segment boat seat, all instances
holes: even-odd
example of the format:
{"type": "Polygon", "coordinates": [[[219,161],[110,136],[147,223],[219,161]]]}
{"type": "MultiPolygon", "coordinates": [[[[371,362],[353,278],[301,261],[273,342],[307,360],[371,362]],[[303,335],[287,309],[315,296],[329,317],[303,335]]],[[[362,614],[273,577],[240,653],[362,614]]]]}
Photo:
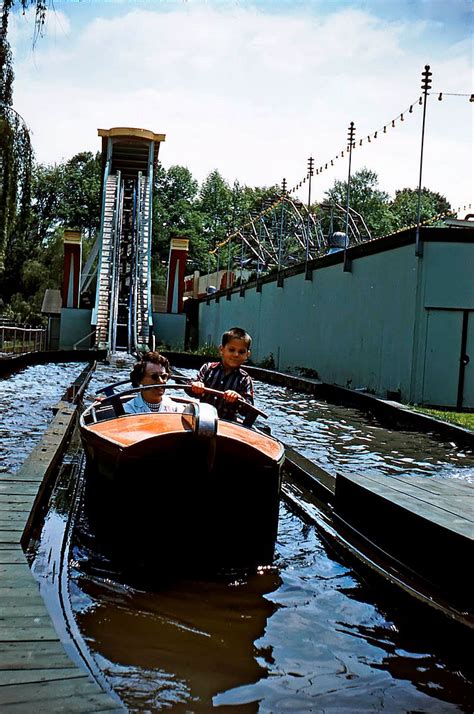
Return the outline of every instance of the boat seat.
{"type": "Polygon", "coordinates": [[[95,411],[97,421],[102,421],[114,418],[115,417],[115,413],[112,405],[107,405],[109,406],[102,407],[95,411]]]}

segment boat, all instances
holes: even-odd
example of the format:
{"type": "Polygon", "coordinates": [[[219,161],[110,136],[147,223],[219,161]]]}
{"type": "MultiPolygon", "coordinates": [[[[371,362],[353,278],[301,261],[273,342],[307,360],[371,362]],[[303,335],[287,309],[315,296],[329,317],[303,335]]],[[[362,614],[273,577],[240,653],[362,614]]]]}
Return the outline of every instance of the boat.
{"type": "MultiPolygon", "coordinates": [[[[103,389],[105,396],[84,410],[80,418],[80,432],[86,455],[84,506],[91,530],[113,556],[142,565],[153,564],[168,568],[217,569],[252,568],[272,564],[277,532],[284,448],[280,442],[254,425],[256,417],[265,414],[243,400],[240,406],[246,411],[243,421],[233,422],[220,419],[214,406],[184,397],[172,396],[175,401],[182,404],[183,413],[152,413],[128,414],[124,412],[124,403],[148,386],[116,392],[121,382],[103,389]]],[[[167,383],[163,389],[184,389],[184,385],[167,383]]],[[[206,392],[223,396],[221,392],[205,388],[206,392]]]]}

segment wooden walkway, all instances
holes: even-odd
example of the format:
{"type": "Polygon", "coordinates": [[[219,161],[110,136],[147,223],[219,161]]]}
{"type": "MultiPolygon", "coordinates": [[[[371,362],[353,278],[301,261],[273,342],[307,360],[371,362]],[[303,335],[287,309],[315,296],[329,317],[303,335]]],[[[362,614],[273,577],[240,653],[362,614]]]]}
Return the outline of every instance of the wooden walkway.
{"type": "Polygon", "coordinates": [[[39,587],[29,568],[21,543],[27,544],[42,493],[48,486],[48,477],[52,474],[59,459],[62,447],[67,439],[75,417],[75,406],[61,402],[43,438],[17,473],[0,475],[0,712],[36,712],[86,712],[123,711],[121,705],[101,690],[99,686],[86,672],[75,665],[66,654],[53,626],[39,591],[39,587]]]}
{"type": "Polygon", "coordinates": [[[470,573],[474,559],[474,484],[454,479],[410,476],[357,476],[337,475],[334,509],[335,516],[415,574],[423,578],[448,599],[463,609],[472,609],[474,586],[470,573]]]}
{"type": "Polygon", "coordinates": [[[471,564],[474,560],[474,484],[459,480],[424,476],[382,475],[369,476],[340,474],[333,476],[288,447],[282,495],[296,511],[322,529],[338,545],[378,573],[430,605],[470,627],[474,627],[474,584],[470,575],[471,564]]]}

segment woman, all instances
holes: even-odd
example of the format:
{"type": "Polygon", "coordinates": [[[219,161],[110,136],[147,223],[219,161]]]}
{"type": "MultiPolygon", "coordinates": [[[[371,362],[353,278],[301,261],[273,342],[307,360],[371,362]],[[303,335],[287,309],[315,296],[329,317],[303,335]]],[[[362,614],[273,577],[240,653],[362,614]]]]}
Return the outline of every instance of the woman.
{"type": "MultiPolygon", "coordinates": [[[[165,384],[170,376],[170,366],[167,358],[157,352],[148,352],[135,365],[129,376],[134,387],[165,384]]],[[[173,401],[170,397],[166,396],[162,387],[158,386],[152,389],[143,390],[133,399],[124,404],[124,410],[126,414],[149,412],[180,412],[184,411],[184,405],[173,401]]]]}

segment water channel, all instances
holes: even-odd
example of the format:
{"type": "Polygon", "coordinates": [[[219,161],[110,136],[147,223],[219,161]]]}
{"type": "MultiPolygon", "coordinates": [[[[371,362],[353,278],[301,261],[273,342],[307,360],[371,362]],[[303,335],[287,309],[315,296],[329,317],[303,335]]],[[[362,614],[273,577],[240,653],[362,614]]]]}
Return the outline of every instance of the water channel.
{"type": "MultiPolygon", "coordinates": [[[[421,712],[473,711],[472,640],[418,606],[401,598],[398,592],[367,581],[326,544],[313,526],[306,525],[283,504],[274,566],[255,573],[233,573],[213,579],[167,579],[157,563],[156,572],[134,581],[123,577],[95,546],[80,508],[69,551],[67,608],[87,652],[87,658],[99,671],[102,679],[129,711],[205,712],[210,710],[248,712],[392,711],[421,712]]],[[[437,478],[474,479],[474,455],[428,434],[387,429],[358,410],[331,405],[287,389],[256,383],[257,406],[269,412],[272,432],[331,472],[407,474],[437,478]]],[[[25,433],[40,432],[47,420],[38,403],[54,402],[58,396],[51,387],[64,377],[63,388],[79,373],[83,365],[48,365],[29,369],[0,383],[0,404],[3,416],[0,475],[26,457],[25,433]],[[22,413],[17,419],[20,398],[22,413]]],[[[34,568],[46,598],[52,580],[48,565],[60,520],[68,517],[59,506],[45,529],[34,568]]],[[[128,377],[128,370],[101,366],[90,385],[90,394],[105,383],[128,377]]],[[[78,658],[68,641],[66,649],[78,658]]],[[[61,635],[67,641],[69,625],[61,635]]]]}

